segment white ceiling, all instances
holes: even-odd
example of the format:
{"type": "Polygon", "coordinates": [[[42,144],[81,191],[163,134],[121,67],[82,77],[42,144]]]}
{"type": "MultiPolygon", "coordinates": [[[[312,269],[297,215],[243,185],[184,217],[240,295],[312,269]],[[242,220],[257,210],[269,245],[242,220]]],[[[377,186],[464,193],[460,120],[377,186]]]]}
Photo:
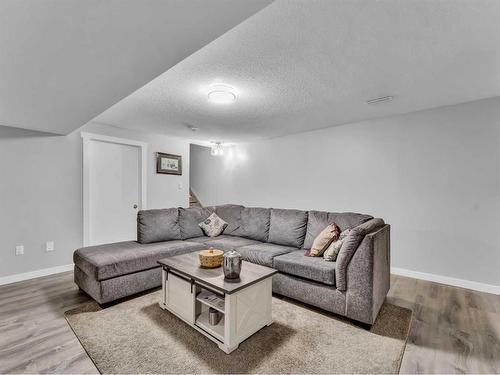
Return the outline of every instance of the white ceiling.
{"type": "Polygon", "coordinates": [[[96,121],[114,125],[206,140],[241,141],[277,136],[373,118],[480,99],[500,95],[500,0],[437,0],[433,1],[405,0],[358,1],[352,0],[278,0],[190,56],[148,84],[97,117],[96,121]],[[215,105],[207,102],[207,86],[217,81],[234,86],[239,96],[233,105],[215,105]],[[377,105],[366,105],[367,99],[393,94],[395,101],[377,105]],[[188,125],[199,127],[199,132],[191,133],[188,125]]]}
{"type": "Polygon", "coordinates": [[[0,125],[66,134],[81,126],[115,103],[270,3],[270,0],[30,0],[0,0],[0,125]]]}

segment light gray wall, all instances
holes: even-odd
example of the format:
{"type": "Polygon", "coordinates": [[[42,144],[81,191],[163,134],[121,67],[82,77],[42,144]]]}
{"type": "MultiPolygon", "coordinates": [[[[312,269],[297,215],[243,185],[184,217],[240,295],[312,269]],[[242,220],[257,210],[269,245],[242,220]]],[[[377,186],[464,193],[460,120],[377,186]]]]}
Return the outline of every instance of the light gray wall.
{"type": "Polygon", "coordinates": [[[189,145],[187,141],[159,135],[137,133],[99,124],[90,124],[67,136],[56,136],[12,128],[0,127],[0,277],[72,263],[72,254],[75,249],[82,246],[83,239],[82,208],[82,139],[79,132],[84,131],[143,141],[148,143],[148,208],[157,208],[188,205],[189,175],[189,145]],[[179,154],[183,156],[183,176],[176,176],[156,174],[154,153],[158,151],[179,154]],[[25,245],[25,256],[15,256],[15,247],[18,243],[25,245]],[[45,241],[55,240],[55,252],[45,252],[45,241]],[[179,181],[182,185],[182,190],[177,189],[179,181]]]}
{"type": "Polygon", "coordinates": [[[224,157],[211,157],[207,148],[191,145],[191,186],[203,204],[239,203],[252,206],[362,212],[381,217],[392,225],[392,266],[406,269],[496,285],[500,285],[500,168],[500,97],[465,104],[358,123],[227,148],[224,157]]]}

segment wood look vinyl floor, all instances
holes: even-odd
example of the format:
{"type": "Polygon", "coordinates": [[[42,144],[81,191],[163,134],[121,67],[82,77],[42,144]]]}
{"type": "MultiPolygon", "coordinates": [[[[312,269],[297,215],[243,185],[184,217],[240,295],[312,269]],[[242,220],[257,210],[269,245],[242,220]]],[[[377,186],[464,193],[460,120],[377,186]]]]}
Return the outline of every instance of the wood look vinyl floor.
{"type": "MultiPolygon", "coordinates": [[[[408,341],[401,368],[401,373],[500,373],[500,296],[472,291],[404,277],[393,276],[388,302],[412,309],[414,313],[408,341]]],[[[99,373],[64,319],[63,311],[89,299],[84,293],[80,292],[73,282],[71,272],[59,274],[12,284],[0,286],[0,373],[99,373]]]]}

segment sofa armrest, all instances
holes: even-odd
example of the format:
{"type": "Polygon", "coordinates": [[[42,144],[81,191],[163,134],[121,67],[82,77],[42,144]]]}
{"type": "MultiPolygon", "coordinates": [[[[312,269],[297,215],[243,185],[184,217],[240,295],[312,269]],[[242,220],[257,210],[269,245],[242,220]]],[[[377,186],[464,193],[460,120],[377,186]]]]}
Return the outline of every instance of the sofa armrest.
{"type": "Polygon", "coordinates": [[[346,292],[346,310],[345,314],[349,317],[369,324],[373,324],[389,290],[390,286],[390,225],[385,224],[372,232],[368,233],[363,239],[353,256],[347,267],[346,278],[347,289],[346,292]]]}
{"type": "Polygon", "coordinates": [[[344,241],[338,255],[336,262],[336,288],[341,291],[346,291],[347,287],[347,268],[352,258],[366,235],[375,231],[386,224],[382,218],[374,218],[363,223],[352,229],[350,233],[344,241]]]}

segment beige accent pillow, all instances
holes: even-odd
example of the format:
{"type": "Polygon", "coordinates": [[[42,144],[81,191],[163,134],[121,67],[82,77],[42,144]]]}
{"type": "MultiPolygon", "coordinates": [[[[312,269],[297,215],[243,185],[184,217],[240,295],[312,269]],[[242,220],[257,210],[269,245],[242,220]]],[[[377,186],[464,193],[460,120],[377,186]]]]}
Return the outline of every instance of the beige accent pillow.
{"type": "Polygon", "coordinates": [[[317,257],[322,256],[325,250],[329,247],[331,243],[339,238],[340,232],[338,227],[335,223],[331,223],[324,229],[320,233],[314,240],[311,249],[304,254],[311,257],[317,257]]]}
{"type": "Polygon", "coordinates": [[[206,236],[211,237],[215,237],[220,235],[224,230],[228,224],[228,223],[221,219],[216,213],[212,213],[209,217],[202,222],[198,224],[205,234],[206,236]]]}
{"type": "Polygon", "coordinates": [[[337,241],[332,242],[328,248],[325,251],[323,255],[325,261],[336,261],[338,255],[346,237],[348,236],[351,230],[352,229],[346,229],[341,233],[337,241]]]}

